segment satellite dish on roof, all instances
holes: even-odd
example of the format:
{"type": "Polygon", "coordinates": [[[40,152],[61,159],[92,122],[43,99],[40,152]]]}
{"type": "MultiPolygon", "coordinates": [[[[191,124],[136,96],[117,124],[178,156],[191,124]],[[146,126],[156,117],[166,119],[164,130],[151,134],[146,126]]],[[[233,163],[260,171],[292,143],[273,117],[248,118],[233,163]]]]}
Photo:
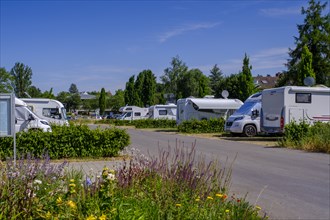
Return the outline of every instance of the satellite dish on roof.
{"type": "Polygon", "coordinates": [[[229,95],[229,92],[227,90],[223,90],[221,94],[223,98],[227,99],[229,95]]]}
{"type": "Polygon", "coordinates": [[[306,77],[304,80],[304,85],[307,86],[313,86],[315,83],[315,79],[312,77],[306,77]]]}

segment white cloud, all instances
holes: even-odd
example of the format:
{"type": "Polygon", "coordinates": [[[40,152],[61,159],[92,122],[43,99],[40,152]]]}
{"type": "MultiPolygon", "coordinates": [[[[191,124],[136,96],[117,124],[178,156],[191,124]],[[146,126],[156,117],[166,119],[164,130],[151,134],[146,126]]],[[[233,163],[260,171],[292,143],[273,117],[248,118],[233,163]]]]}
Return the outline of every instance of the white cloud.
{"type": "Polygon", "coordinates": [[[275,17],[280,16],[291,15],[295,15],[300,14],[301,10],[301,7],[291,7],[287,8],[270,8],[260,9],[260,13],[266,16],[275,17]]]}
{"type": "Polygon", "coordinates": [[[202,23],[187,25],[183,26],[167,32],[161,35],[159,39],[160,42],[164,42],[173,37],[180,35],[187,33],[186,32],[199,30],[202,29],[208,29],[213,28],[221,23],[219,22],[215,22],[217,23],[202,23]]]}

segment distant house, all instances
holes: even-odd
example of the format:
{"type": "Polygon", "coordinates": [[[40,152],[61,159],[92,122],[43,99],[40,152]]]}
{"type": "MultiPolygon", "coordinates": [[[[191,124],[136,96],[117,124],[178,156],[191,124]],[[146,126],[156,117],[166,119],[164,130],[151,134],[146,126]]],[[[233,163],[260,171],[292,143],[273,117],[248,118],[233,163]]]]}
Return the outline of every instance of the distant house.
{"type": "Polygon", "coordinates": [[[97,97],[95,95],[91,95],[86,92],[81,92],[79,93],[81,100],[87,100],[94,99],[97,97]]]}
{"type": "Polygon", "coordinates": [[[259,75],[255,77],[253,77],[254,81],[254,83],[259,89],[263,89],[274,88],[276,84],[277,81],[281,75],[281,73],[276,73],[276,75],[274,76],[269,75],[265,76],[259,75]]]}

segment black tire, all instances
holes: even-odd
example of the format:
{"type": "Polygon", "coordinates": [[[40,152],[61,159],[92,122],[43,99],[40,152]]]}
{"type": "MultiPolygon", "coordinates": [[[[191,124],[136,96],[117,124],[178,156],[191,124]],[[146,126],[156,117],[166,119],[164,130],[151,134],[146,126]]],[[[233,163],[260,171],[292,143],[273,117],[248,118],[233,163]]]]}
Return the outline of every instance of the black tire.
{"type": "Polygon", "coordinates": [[[243,135],[247,137],[252,137],[257,135],[257,131],[256,126],[249,124],[245,126],[243,130],[243,135]]]}

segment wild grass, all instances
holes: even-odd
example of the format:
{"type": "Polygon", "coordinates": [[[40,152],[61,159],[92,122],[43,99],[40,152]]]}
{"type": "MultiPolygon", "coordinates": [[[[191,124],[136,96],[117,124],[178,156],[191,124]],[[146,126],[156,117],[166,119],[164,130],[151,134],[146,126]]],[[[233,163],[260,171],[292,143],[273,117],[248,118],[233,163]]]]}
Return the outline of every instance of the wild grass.
{"type": "Polygon", "coordinates": [[[215,160],[207,161],[202,155],[196,155],[195,144],[188,149],[179,143],[173,148],[169,147],[164,150],[160,149],[157,157],[148,157],[136,151],[132,151],[130,159],[123,161],[122,165],[114,170],[104,167],[101,173],[95,175],[91,174],[86,176],[79,171],[69,169],[66,162],[54,165],[46,156],[41,160],[28,156],[20,159],[14,164],[12,160],[8,160],[0,165],[0,219],[110,219],[263,219],[267,217],[259,215],[260,207],[251,206],[244,198],[239,198],[234,195],[230,195],[229,188],[231,176],[231,166],[227,167],[227,162],[222,164],[215,160]]]}

